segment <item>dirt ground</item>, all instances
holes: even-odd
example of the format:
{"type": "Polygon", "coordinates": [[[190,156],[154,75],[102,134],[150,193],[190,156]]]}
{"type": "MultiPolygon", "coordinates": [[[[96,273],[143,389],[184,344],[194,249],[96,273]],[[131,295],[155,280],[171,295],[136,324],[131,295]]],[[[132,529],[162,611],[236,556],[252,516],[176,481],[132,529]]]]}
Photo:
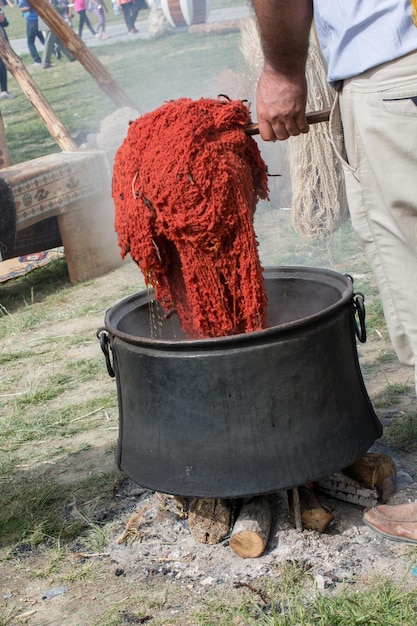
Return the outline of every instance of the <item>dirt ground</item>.
{"type": "MultiPolygon", "coordinates": [[[[273,511],[273,527],[265,553],[255,559],[241,559],[231,550],[228,537],[217,545],[201,544],[190,534],[187,517],[181,517],[172,499],[163,497],[137,485],[122,475],[114,488],[114,498],[110,511],[102,511],[100,525],[109,538],[105,551],[87,553],[81,542],[66,546],[56,567],[51,566],[54,557],[49,546],[33,549],[26,545],[14,550],[3,550],[0,565],[0,607],[16,616],[8,624],[87,626],[97,624],[139,623],[185,625],[208,623],[201,616],[210,601],[233,602],[254,587],[261,576],[279,576],[280,568],[287,561],[298,562],[308,568],[318,590],[331,593],[347,584],[358,589],[369,583],[379,574],[417,588],[417,578],[409,571],[417,556],[412,546],[380,538],[362,523],[363,508],[322,495],[322,503],[335,517],[325,534],[309,531],[297,532],[290,519],[285,491],[275,495],[273,511]],[[134,512],[144,513],[138,530],[129,534],[127,542],[117,542],[127,523],[134,512]]],[[[61,480],[73,480],[94,471],[114,468],[117,436],[117,410],[110,417],[110,424],[101,424],[73,437],[71,442],[79,454],[67,456],[57,453],[43,468],[44,475],[50,473],[61,480]]],[[[120,288],[132,286],[132,293],[138,290],[138,270],[131,262],[117,270],[91,282],[77,293],[77,298],[98,301],[116,285],[120,288]]],[[[392,502],[402,502],[415,498],[417,479],[417,455],[387,449],[385,444],[376,442],[375,449],[392,455],[397,465],[398,483],[392,502]]],[[[365,382],[371,399],[376,398],[388,384],[411,384],[412,372],[392,359],[374,369],[363,368],[368,374],[365,382]]],[[[376,412],[386,429],[403,412],[415,408],[415,397],[410,386],[410,393],[404,394],[398,404],[376,412]]],[[[370,339],[358,348],[361,364],[372,363],[387,343],[370,339]]],[[[93,337],[98,327],[102,326],[104,311],[98,310],[96,315],[73,320],[73,326],[82,324],[83,331],[93,337]]],[[[58,318],[54,326],[47,322],[49,332],[54,336],[72,332],[72,323],[63,324],[58,318]]],[[[98,345],[93,341],[84,350],[102,360],[98,345]]],[[[40,451],[42,446],[59,447],[59,440],[38,443],[40,451]]],[[[103,385],[114,385],[114,380],[108,379],[103,385]]],[[[99,387],[88,392],[100,393],[99,387]]],[[[23,332],[20,339],[27,340],[23,332]]]]}

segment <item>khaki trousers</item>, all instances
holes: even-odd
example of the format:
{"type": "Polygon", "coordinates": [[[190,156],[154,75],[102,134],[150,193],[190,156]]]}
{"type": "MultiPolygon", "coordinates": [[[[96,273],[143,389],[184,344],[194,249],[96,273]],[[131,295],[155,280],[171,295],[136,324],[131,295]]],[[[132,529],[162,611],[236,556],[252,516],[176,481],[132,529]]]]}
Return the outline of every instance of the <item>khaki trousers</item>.
{"type": "Polygon", "coordinates": [[[362,245],[379,287],[385,317],[391,341],[400,362],[416,368],[417,358],[417,52],[368,71],[356,77],[344,81],[331,115],[331,129],[333,143],[343,163],[349,208],[353,227],[362,245]]]}

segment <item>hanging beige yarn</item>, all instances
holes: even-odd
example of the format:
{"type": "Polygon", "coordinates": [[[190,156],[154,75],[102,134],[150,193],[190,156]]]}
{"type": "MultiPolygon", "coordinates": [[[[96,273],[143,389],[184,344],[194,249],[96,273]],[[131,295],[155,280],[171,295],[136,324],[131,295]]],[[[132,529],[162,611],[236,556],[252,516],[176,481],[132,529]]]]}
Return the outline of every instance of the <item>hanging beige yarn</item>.
{"type": "MultiPolygon", "coordinates": [[[[342,167],[330,141],[328,123],[311,124],[309,133],[273,144],[276,152],[285,145],[286,151],[281,150],[281,156],[286,158],[289,171],[292,186],[291,215],[293,226],[302,237],[312,239],[322,239],[332,234],[348,217],[348,212],[342,167]]],[[[327,66],[317,42],[314,26],[311,35],[306,70],[308,89],[307,111],[331,108],[336,94],[327,81],[327,66]]],[[[256,20],[252,18],[246,20],[241,29],[242,42],[241,49],[246,61],[249,72],[255,85],[261,74],[264,62],[256,20]]]]}
{"type": "MultiPolygon", "coordinates": [[[[328,123],[310,125],[309,133],[289,139],[288,159],[290,167],[292,186],[292,207],[291,215],[293,226],[301,236],[311,239],[322,239],[332,234],[349,217],[342,166],[331,144],[328,123]]],[[[306,70],[308,89],[307,110],[313,111],[332,107],[335,93],[326,80],[327,67],[321,51],[317,44],[313,29],[310,41],[306,70]]]]}

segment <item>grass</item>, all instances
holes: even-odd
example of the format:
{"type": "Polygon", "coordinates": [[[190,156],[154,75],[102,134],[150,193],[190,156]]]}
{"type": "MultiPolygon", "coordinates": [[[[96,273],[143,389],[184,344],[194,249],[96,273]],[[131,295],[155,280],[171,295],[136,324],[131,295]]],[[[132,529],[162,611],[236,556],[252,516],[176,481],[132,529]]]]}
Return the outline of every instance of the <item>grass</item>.
{"type": "Polygon", "coordinates": [[[236,624],[250,626],[382,626],[392,625],[413,626],[417,616],[417,594],[394,584],[387,578],[376,578],[371,590],[363,591],[355,590],[345,587],[337,595],[331,596],[316,591],[310,580],[306,582],[306,573],[301,571],[298,564],[287,563],[275,578],[257,581],[250,585],[251,596],[246,592],[238,605],[230,606],[216,606],[216,601],[208,602],[207,608],[200,613],[198,623],[205,626],[213,626],[219,624],[223,626],[232,626],[236,624]]]}
{"type": "Polygon", "coordinates": [[[13,315],[14,311],[23,307],[28,307],[33,304],[40,302],[56,291],[61,291],[67,288],[70,289],[71,284],[69,280],[67,265],[65,259],[60,259],[52,262],[31,272],[15,281],[11,281],[4,284],[0,285],[1,294],[0,317],[2,323],[0,326],[0,339],[2,332],[6,333],[10,332],[10,328],[5,330],[6,323],[12,324],[16,319],[13,315]]]}
{"type": "Polygon", "coordinates": [[[417,411],[409,411],[401,414],[396,420],[391,423],[389,428],[386,431],[386,438],[389,445],[400,450],[412,451],[417,449],[417,411]]]}
{"type": "Polygon", "coordinates": [[[399,404],[404,396],[411,392],[413,386],[405,384],[389,383],[385,388],[382,393],[374,398],[374,405],[378,408],[386,406],[391,406],[399,404]]]}
{"type": "MultiPolygon", "coordinates": [[[[74,554],[105,554],[115,532],[112,522],[120,512],[112,490],[118,474],[114,466],[115,431],[110,444],[94,447],[108,428],[117,429],[117,408],[114,382],[108,378],[95,335],[95,329],[101,325],[105,309],[131,292],[131,285],[110,281],[110,290],[98,289],[106,277],[75,285],[69,284],[64,261],[60,260],[0,287],[0,302],[5,302],[0,331],[2,337],[0,387],[0,503],[0,562],[34,557],[36,565],[31,565],[31,578],[45,581],[53,579],[66,586],[82,580],[88,589],[110,574],[108,564],[95,560],[79,560],[74,554]]],[[[233,590],[224,585],[207,592],[196,607],[190,590],[157,578],[150,588],[144,583],[122,601],[104,602],[100,619],[90,623],[111,626],[151,617],[155,626],[211,625],[232,626],[376,626],[388,624],[415,625],[417,617],[416,595],[399,582],[376,579],[370,581],[352,580],[335,590],[317,591],[309,569],[298,563],[285,563],[270,575],[233,590]]],[[[308,242],[295,238],[286,212],[274,211],[275,228],[265,228],[263,220],[273,209],[264,206],[259,213],[262,256],[273,264],[312,264],[354,274],[357,289],[372,294],[371,301],[377,302],[371,275],[357,251],[355,239],[348,223],[327,242],[308,242]]],[[[386,441],[397,450],[414,450],[417,442],[417,415],[409,413],[395,418],[386,433],[386,441]]],[[[400,405],[411,387],[387,382],[384,392],[374,398],[380,410],[400,405]]],[[[377,369],[391,364],[389,345],[381,339],[383,347],[372,366],[377,369]]],[[[0,625],[12,625],[18,612],[0,606],[0,625]]]]}
{"type": "Polygon", "coordinates": [[[1,493],[3,512],[0,522],[0,547],[16,543],[18,547],[24,545],[32,547],[52,542],[53,546],[67,541],[71,538],[84,536],[84,542],[94,547],[94,551],[100,551],[105,543],[104,534],[94,520],[95,511],[112,500],[112,488],[116,475],[114,471],[108,472],[103,471],[75,483],[67,483],[39,474],[34,482],[34,475],[23,474],[2,482],[1,493]],[[98,494],[92,500],[91,493],[98,494]],[[96,541],[99,534],[100,542],[96,541]]]}
{"type": "MultiPolygon", "coordinates": [[[[0,286],[0,302],[4,302],[0,330],[2,338],[0,388],[0,497],[2,514],[0,525],[0,559],[15,559],[19,554],[42,555],[30,575],[42,579],[54,576],[63,584],[79,579],[93,585],[104,564],[90,562],[74,567],[67,566],[74,550],[92,554],[106,552],[113,530],[110,522],[118,507],[113,494],[113,484],[118,474],[114,466],[114,443],[97,451],[91,444],[103,436],[107,428],[117,429],[117,408],[114,384],[108,377],[95,336],[95,329],[101,325],[104,312],[111,304],[128,295],[131,285],[112,283],[109,291],[97,289],[103,278],[75,285],[69,284],[64,259],[0,286]]],[[[226,591],[224,586],[207,595],[200,607],[187,615],[187,624],[245,626],[325,626],[397,624],[415,625],[416,611],[414,596],[400,585],[378,580],[362,585],[357,581],[334,592],[318,593],[309,571],[294,562],[278,569],[272,577],[260,579],[251,584],[255,591],[245,588],[226,591]]],[[[273,208],[261,207],[257,217],[263,258],[270,264],[312,264],[350,273],[355,277],[355,287],[366,294],[371,291],[371,301],[378,301],[369,270],[357,251],[357,245],[349,224],[345,224],[329,241],[306,242],[295,237],[286,212],[274,211],[274,229],[264,223],[273,208]]],[[[183,626],[182,611],[172,608],[182,601],[177,588],[161,593],[156,607],[157,580],[150,599],[143,593],[133,594],[128,601],[104,606],[98,623],[110,626],[154,615],[153,624],[183,626]]],[[[387,441],[398,449],[413,450],[416,443],[416,414],[400,416],[388,430],[387,441]]],[[[387,382],[384,393],[374,399],[380,408],[398,406],[411,389],[407,386],[387,382]]],[[[391,362],[387,345],[381,340],[383,347],[373,368],[382,368],[391,362]]],[[[0,623],[12,624],[11,617],[4,610],[0,623]]]]}
{"type": "Polygon", "coordinates": [[[158,598],[150,586],[141,593],[133,593],[123,605],[115,604],[101,615],[99,622],[92,622],[98,626],[117,626],[122,623],[151,623],[157,626],[167,625],[176,626],[272,626],[388,626],[414,626],[417,615],[417,598],[415,593],[408,591],[386,579],[376,579],[372,590],[363,592],[345,588],[336,596],[330,597],[316,591],[311,583],[305,581],[303,573],[300,579],[294,578],[294,564],[288,562],[281,571],[284,581],[278,577],[256,580],[247,587],[243,586],[230,597],[230,589],[226,603],[218,590],[209,591],[202,599],[200,610],[186,617],[186,622],[181,614],[187,602],[187,591],[175,589],[167,583],[158,598]]]}

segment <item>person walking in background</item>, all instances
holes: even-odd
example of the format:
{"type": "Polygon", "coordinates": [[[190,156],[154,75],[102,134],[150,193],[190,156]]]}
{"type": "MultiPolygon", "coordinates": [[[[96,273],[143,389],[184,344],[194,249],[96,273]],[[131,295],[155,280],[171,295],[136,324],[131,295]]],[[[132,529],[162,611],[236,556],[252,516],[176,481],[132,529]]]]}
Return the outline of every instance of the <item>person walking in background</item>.
{"type": "Polygon", "coordinates": [[[35,42],[37,37],[43,46],[45,42],[44,37],[42,33],[39,29],[38,16],[36,12],[29,4],[26,0],[19,0],[19,8],[23,16],[26,20],[26,28],[28,48],[33,60],[33,65],[41,65],[41,58],[37,50],[35,42]]]}
{"type": "MultiPolygon", "coordinates": [[[[74,0],[74,10],[78,13],[79,17],[78,35],[81,39],[84,25],[88,26],[87,27],[94,36],[97,34],[91,23],[86,13],[87,9],[87,0],[74,0]]],[[[94,0],[91,0],[94,6],[99,3],[94,0]]]]}
{"type": "Polygon", "coordinates": [[[105,29],[106,19],[105,15],[108,11],[104,1],[94,5],[93,9],[97,17],[97,21],[96,28],[97,36],[101,39],[107,39],[111,36],[106,33],[105,29]]]}
{"type": "Polygon", "coordinates": [[[145,0],[117,0],[117,3],[123,13],[124,18],[128,33],[134,34],[139,33],[135,26],[135,24],[138,14],[139,10],[147,7],[145,0]]]}
{"type": "Polygon", "coordinates": [[[63,5],[67,6],[65,12],[61,13],[61,15],[66,23],[72,28],[73,26],[72,21],[73,17],[73,13],[72,10],[73,4],[71,3],[67,0],[63,0],[63,5]]]}
{"type": "MultiPolygon", "coordinates": [[[[40,20],[40,25],[43,31],[46,33],[45,38],[45,44],[42,56],[42,68],[47,69],[51,67],[51,57],[54,52],[58,60],[63,54],[66,56],[70,62],[75,61],[75,58],[70,51],[66,49],[55,33],[51,30],[47,24],[40,20]]],[[[64,20],[68,13],[69,8],[67,0],[49,0],[49,2],[61,16],[64,20]]]]}
{"type": "MultiPolygon", "coordinates": [[[[12,99],[16,97],[16,96],[8,91],[8,81],[7,70],[5,65],[2,59],[0,57],[0,98],[5,99],[12,99]]],[[[6,30],[5,30],[9,23],[4,13],[2,8],[0,8],[0,36],[3,36],[8,42],[8,38],[6,30]]]]}

